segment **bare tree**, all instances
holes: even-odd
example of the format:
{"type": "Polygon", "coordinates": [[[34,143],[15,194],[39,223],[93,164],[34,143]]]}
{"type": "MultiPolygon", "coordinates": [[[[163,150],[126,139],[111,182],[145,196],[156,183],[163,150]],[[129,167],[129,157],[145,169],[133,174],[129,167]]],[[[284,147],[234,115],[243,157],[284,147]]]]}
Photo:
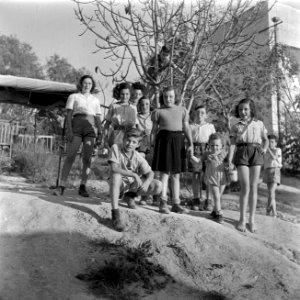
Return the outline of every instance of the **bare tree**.
{"type": "MultiPolygon", "coordinates": [[[[199,0],[188,4],[184,2],[170,4],[163,0],[140,1],[134,3],[129,0],[126,5],[120,4],[116,1],[102,0],[97,0],[89,2],[88,6],[79,0],[74,0],[77,4],[76,15],[84,26],[86,31],[90,31],[97,37],[96,42],[97,51],[106,54],[106,59],[110,59],[114,63],[109,73],[102,73],[106,76],[111,76],[116,80],[122,80],[126,79],[131,69],[135,69],[139,76],[157,92],[161,86],[172,83],[181,89],[181,101],[191,110],[194,99],[198,97],[213,85],[218,76],[226,66],[246,55],[253,44],[259,44],[256,38],[262,26],[261,21],[268,9],[265,1],[260,2],[249,0],[230,0],[226,7],[218,8],[216,0],[199,0]],[[167,45],[171,49],[170,62],[162,73],[159,69],[159,52],[163,45],[167,45]],[[154,57],[155,77],[148,73],[149,60],[154,57]]],[[[158,97],[156,101],[158,106],[158,97]]]]}

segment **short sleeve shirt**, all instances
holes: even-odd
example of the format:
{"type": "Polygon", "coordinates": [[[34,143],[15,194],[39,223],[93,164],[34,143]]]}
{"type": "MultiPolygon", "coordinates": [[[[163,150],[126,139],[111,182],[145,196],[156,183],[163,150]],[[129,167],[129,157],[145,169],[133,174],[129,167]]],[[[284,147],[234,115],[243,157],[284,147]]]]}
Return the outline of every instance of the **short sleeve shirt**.
{"type": "Polygon", "coordinates": [[[280,148],[276,148],[275,151],[270,149],[266,152],[264,159],[264,168],[274,168],[276,167],[281,168],[282,166],[282,152],[280,148]],[[271,155],[269,151],[271,151],[273,155],[273,156],[271,155]]]}
{"type": "Polygon", "coordinates": [[[266,133],[267,135],[267,130],[264,125],[262,121],[254,119],[252,119],[248,124],[240,120],[234,125],[232,127],[230,135],[233,138],[235,138],[235,142],[238,143],[256,143],[261,144],[262,142],[262,138],[266,133]]]}
{"type": "Polygon", "coordinates": [[[166,108],[159,108],[155,110],[152,114],[152,118],[153,123],[155,123],[159,125],[159,130],[178,131],[182,131],[183,129],[183,123],[189,121],[189,116],[185,107],[181,106],[172,106],[174,107],[166,108]]]}
{"type": "Polygon", "coordinates": [[[119,164],[122,169],[127,171],[131,171],[138,174],[139,176],[144,175],[150,172],[151,168],[147,161],[136,151],[134,151],[132,156],[130,157],[129,157],[124,153],[123,149],[123,145],[117,144],[113,144],[110,151],[108,159],[109,162],[113,162],[119,164]]]}
{"type": "Polygon", "coordinates": [[[86,95],[84,95],[80,93],[74,93],[69,96],[66,105],[66,109],[70,109],[73,110],[73,115],[80,114],[93,115],[93,116],[97,115],[101,115],[101,108],[99,99],[94,96],[90,94],[86,95]]]}
{"type": "Polygon", "coordinates": [[[196,143],[208,143],[209,137],[212,134],[216,132],[215,129],[214,125],[210,123],[206,123],[202,125],[194,123],[192,124],[190,124],[191,133],[193,142],[196,143]]]}
{"type": "Polygon", "coordinates": [[[113,127],[114,126],[119,126],[132,127],[136,124],[137,120],[137,111],[135,106],[133,109],[132,105],[125,103],[113,103],[110,107],[106,115],[105,119],[111,122],[113,127]]]}

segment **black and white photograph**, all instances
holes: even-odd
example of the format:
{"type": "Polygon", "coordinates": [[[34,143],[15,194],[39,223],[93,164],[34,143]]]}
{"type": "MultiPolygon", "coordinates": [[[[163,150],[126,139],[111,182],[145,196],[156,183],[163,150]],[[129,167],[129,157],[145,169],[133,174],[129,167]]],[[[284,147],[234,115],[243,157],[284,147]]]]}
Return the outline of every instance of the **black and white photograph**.
{"type": "Polygon", "coordinates": [[[282,300],[300,300],[300,0],[0,0],[0,300],[282,300]]]}

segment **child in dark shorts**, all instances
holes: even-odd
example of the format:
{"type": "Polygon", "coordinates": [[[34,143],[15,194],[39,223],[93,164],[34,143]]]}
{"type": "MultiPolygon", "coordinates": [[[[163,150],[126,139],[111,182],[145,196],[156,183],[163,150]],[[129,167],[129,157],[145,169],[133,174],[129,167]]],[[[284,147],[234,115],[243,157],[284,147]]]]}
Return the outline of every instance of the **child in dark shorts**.
{"type": "Polygon", "coordinates": [[[277,186],[280,184],[280,170],[282,166],[282,153],[280,148],[277,148],[277,137],[274,135],[268,135],[269,143],[269,147],[266,153],[264,163],[264,167],[263,182],[267,183],[268,191],[268,200],[266,210],[266,215],[270,215],[272,211],[273,217],[277,217],[276,208],[275,194],[277,186]]]}
{"type": "Polygon", "coordinates": [[[255,232],[257,229],[254,221],[257,201],[257,188],[261,167],[264,162],[264,155],[268,147],[267,131],[262,121],[255,119],[255,105],[252,99],[246,98],[240,101],[236,107],[236,115],[239,119],[237,123],[232,126],[230,134],[231,144],[229,151],[229,166],[232,171],[235,165],[237,166],[239,182],[241,186],[241,190],[239,199],[240,205],[240,218],[237,227],[238,231],[246,232],[246,210],[249,201],[249,228],[250,232],[255,232]]]}
{"type": "MultiPolygon", "coordinates": [[[[190,128],[193,141],[194,149],[194,154],[197,158],[201,158],[205,151],[207,150],[209,137],[212,134],[216,132],[213,124],[207,122],[207,116],[206,107],[203,105],[197,105],[194,112],[195,114],[195,122],[190,124],[190,128]]],[[[211,205],[209,197],[209,186],[206,187],[206,197],[205,201],[202,201],[202,187],[203,175],[205,171],[205,162],[194,164],[190,159],[188,163],[189,170],[193,172],[192,182],[193,196],[191,210],[211,210],[211,205]]]]}

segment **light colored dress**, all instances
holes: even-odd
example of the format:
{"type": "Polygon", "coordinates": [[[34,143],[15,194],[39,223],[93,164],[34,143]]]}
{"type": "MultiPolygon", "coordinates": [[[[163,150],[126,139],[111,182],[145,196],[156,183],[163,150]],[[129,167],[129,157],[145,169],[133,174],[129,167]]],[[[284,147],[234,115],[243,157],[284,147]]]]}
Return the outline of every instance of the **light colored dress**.
{"type": "Polygon", "coordinates": [[[220,187],[221,185],[225,185],[229,184],[229,179],[226,173],[224,161],[224,153],[221,152],[220,154],[216,155],[206,152],[204,155],[203,159],[205,160],[206,164],[206,168],[204,178],[204,183],[220,187]]]}

